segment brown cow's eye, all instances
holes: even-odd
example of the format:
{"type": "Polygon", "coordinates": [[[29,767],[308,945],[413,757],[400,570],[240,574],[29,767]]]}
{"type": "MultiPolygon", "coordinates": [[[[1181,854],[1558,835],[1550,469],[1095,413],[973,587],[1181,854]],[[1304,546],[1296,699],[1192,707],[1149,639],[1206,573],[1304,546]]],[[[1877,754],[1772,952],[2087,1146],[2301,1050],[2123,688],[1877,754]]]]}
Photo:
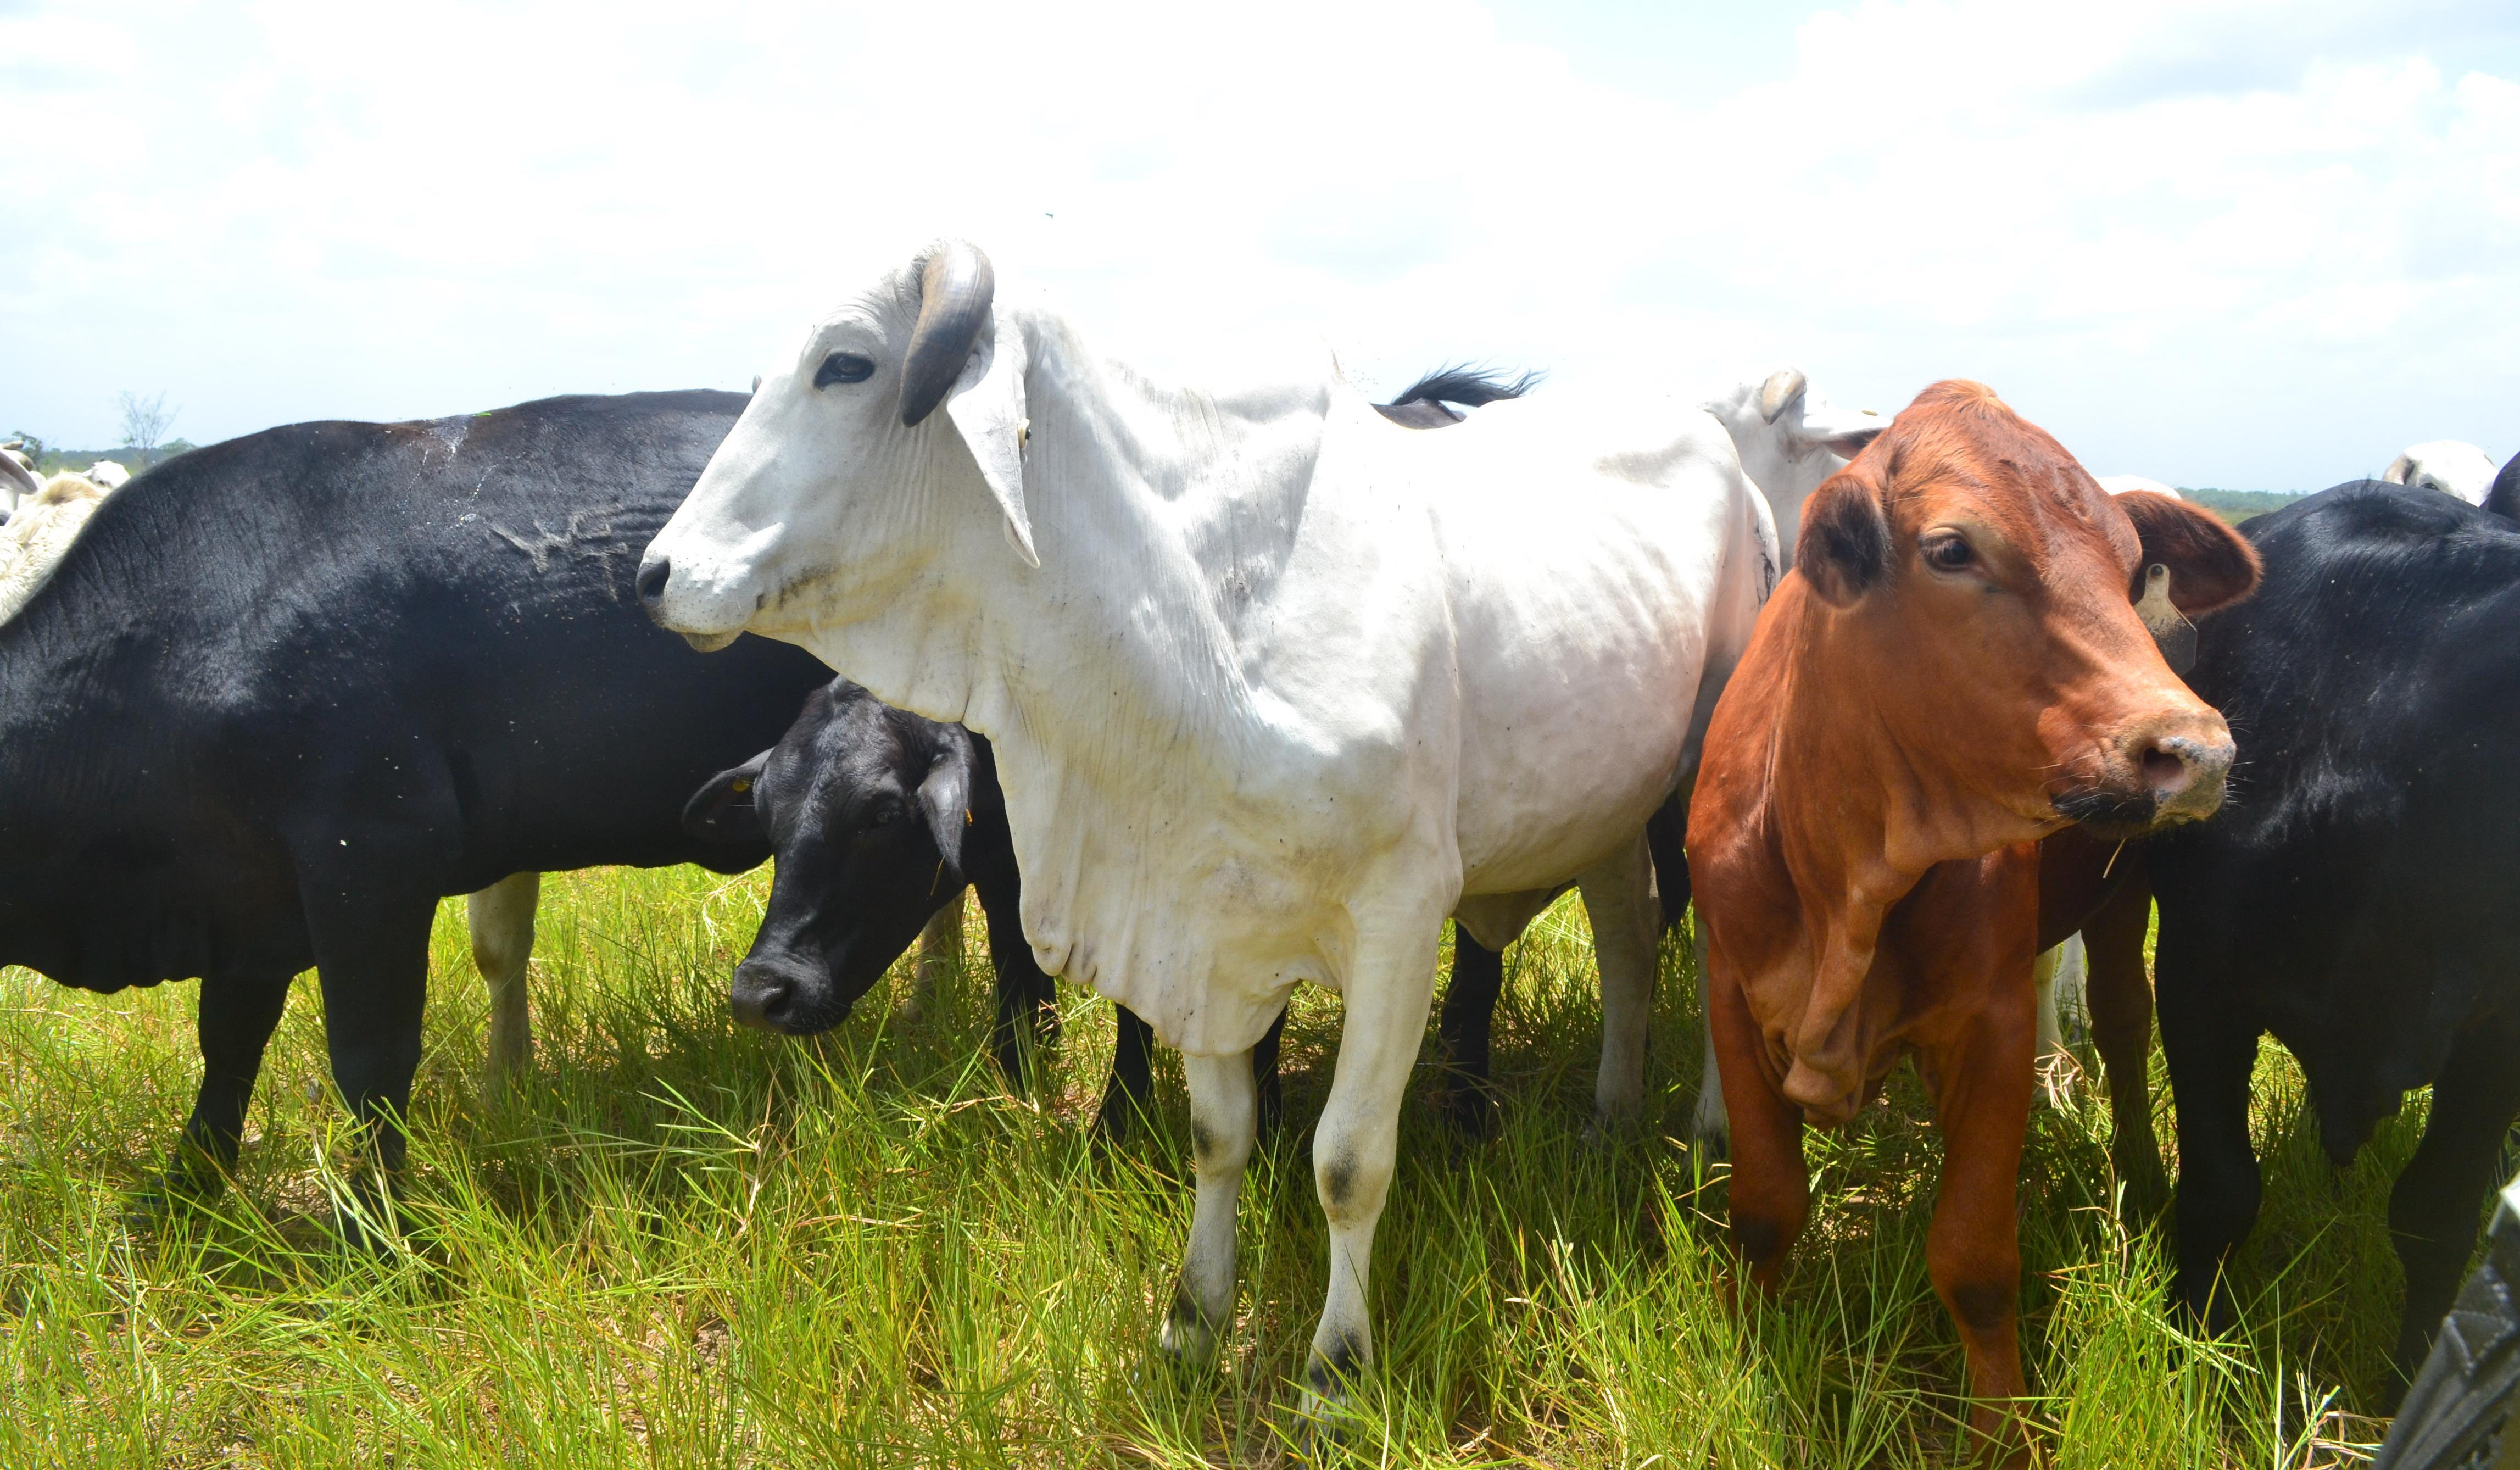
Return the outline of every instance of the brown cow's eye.
{"type": "Polygon", "coordinates": [[[1935,569],[1943,571],[1957,571],[1966,569],[1974,561],[1974,554],[1968,542],[1961,536],[1955,534],[1943,534],[1929,537],[1922,541],[1920,549],[1924,560],[1935,569]]]}
{"type": "Polygon", "coordinates": [[[814,377],[814,386],[817,390],[835,384],[854,384],[864,382],[874,374],[875,366],[871,359],[851,353],[833,352],[825,358],[814,377]]]}

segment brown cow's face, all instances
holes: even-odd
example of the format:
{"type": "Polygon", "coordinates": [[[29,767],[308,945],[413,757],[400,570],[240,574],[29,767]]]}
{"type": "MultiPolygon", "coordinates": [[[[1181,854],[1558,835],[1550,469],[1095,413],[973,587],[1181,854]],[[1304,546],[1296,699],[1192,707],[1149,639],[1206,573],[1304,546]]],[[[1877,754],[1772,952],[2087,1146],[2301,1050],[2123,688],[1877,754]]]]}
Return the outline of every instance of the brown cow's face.
{"type": "Polygon", "coordinates": [[[2043,830],[2075,820],[2114,838],[2209,815],[2219,806],[2233,749],[2228,725],[2171,671],[2136,608],[2149,566],[2167,567],[2172,603],[2192,618],[2245,596],[2256,584],[2255,552],[2223,523],[2182,502],[2138,492],[2113,500],[2056,442],[1975,384],[1940,384],[1925,390],[1858,460],[1817,491],[1806,512],[1796,564],[1842,630],[1855,636],[1888,676],[1873,681],[1882,714],[1906,749],[1944,765],[1941,775],[2043,830]]]}

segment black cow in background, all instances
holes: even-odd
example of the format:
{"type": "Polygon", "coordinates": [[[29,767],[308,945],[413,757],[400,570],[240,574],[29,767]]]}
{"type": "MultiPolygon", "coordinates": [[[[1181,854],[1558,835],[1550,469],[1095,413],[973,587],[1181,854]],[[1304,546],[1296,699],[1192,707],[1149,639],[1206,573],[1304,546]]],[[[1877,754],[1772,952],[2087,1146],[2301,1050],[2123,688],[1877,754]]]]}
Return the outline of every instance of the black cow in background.
{"type": "Polygon", "coordinates": [[[282,428],[190,452],[135,480],[104,504],[47,584],[0,635],[0,959],[95,991],[199,977],[203,1080],[166,1188],[213,1189],[235,1158],[251,1086],[295,973],[318,969],[333,1076],[388,1171],[403,1160],[402,1117],[419,1058],[428,933],[440,896],[486,889],[511,875],[603,864],[753,866],[767,846],[704,844],[682,830],[684,801],[710,772],[773,741],[830,673],[801,650],[759,638],[707,658],[647,621],[631,584],[641,551],[678,505],[746,401],[738,393],[684,392],[551,399],[466,418],[404,424],[314,423],[282,428]]]}
{"type": "MultiPolygon", "coordinates": [[[[2257,1217],[2262,1187],[2248,1128],[2249,1084],[2259,1034],[2270,1032],[2299,1058],[2329,1157],[2344,1164],[2415,1086],[2433,1085],[2430,1122],[2391,1197],[2390,1220],[2408,1281],[2396,1364],[2411,1373],[2457,1288],[2520,1097],[2520,524],[2434,491],[2367,482],[2337,486],[2244,526],[2266,567],[2257,598],[2206,620],[2189,685],[2224,712],[2240,740],[2230,802],[2216,820],[2153,840],[2145,855],[2160,912],[2155,968],[2159,1024],[2178,1108],[2178,1298],[2219,1327],[2233,1313],[2219,1274],[2257,1217]]],[[[2506,509],[2520,493],[2507,468],[2496,492],[2506,509]]]]}
{"type": "MultiPolygon", "coordinates": [[[[1055,982],[1037,966],[1020,924],[1020,878],[993,757],[985,737],[883,705],[845,678],[814,695],[778,745],[714,777],[692,798],[684,822],[696,836],[756,851],[766,842],[777,854],[771,896],[752,946],[730,980],[730,1004],[739,1021],[792,1034],[814,1034],[842,1023],[937,911],[973,887],[983,909],[998,982],[993,1049],[1008,1082],[1020,1094],[1029,1086],[1026,1050],[1055,1038],[1055,982]]],[[[1098,1125],[1108,1136],[1123,1136],[1150,1093],[1151,1029],[1121,1007],[1119,1035],[1098,1125]]],[[[1283,1012],[1252,1053],[1264,1121],[1282,1111],[1276,1068],[1283,1012]]]]}

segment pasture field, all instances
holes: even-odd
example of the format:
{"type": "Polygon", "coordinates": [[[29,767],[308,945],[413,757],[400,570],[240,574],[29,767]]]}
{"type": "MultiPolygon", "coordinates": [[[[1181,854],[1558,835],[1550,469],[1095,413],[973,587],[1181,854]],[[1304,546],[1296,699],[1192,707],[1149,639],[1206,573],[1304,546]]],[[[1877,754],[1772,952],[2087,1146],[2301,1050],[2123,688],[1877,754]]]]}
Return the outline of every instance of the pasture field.
{"type": "MultiPolygon", "coordinates": [[[[766,896],[766,871],[730,881],[694,870],[594,872],[549,881],[535,963],[536,1069],[518,1094],[493,1101],[479,1085],[486,996],[466,952],[460,900],[441,909],[408,1193],[412,1254],[384,1263],[338,1249],[326,1224],[347,1154],[328,1083],[315,988],[298,985],[257,1091],[237,1185],[218,1203],[134,1235],[123,1211],[172,1142],[196,1083],[190,985],[94,997],[15,970],[0,976],[0,1462],[13,1466],[1094,1466],[1282,1464],[1299,1441],[1292,1387],[1323,1292],[1324,1236],[1303,1143],[1328,1085],[1338,1001],[1304,992],[1286,1037],[1289,1121],[1245,1183],[1239,1317],[1213,1371],[1167,1372],[1148,1352],[1191,1216],[1179,1066],[1160,1072],[1158,1127],[1107,1152],[1088,1136],[1112,1032],[1107,1005],[1072,989],[1040,1106],[1007,1097],[980,1047],[989,1002],[981,952],[919,1022],[900,1020],[879,988],[836,1034],[803,1042],[739,1032],[720,997],[766,896]]],[[[1699,1054],[1688,946],[1667,943],[1645,1130],[1602,1143],[1585,1137],[1598,1012],[1587,932],[1570,898],[1513,950],[1496,1048],[1504,1125],[1491,1142],[1456,1149],[1427,1106],[1432,1065],[1411,1105],[1372,1284],[1380,1360],[1363,1429],[1336,1451],[1362,1465],[1899,1466],[1951,1464],[1959,1350],[1925,1278],[1922,1244],[1940,1150],[1912,1077],[1843,1134],[1810,1140],[1820,1204],[1782,1302],[1736,1317],[1721,1307],[1723,1175],[1681,1147],[1699,1054]]],[[[2398,1278],[2383,1220],[2387,1182],[2413,1145],[2417,1101],[2342,1175],[2323,1164],[2291,1066],[2270,1048],[2261,1059],[2258,1128],[2271,1158],[2267,1215],[2240,1268],[2250,1326],[2236,1342],[2196,1343],[2165,1319],[2159,1245],[2114,1223],[2100,1101],[2038,1115],[2024,1178],[2025,1347],[2049,1450],[2060,1465],[2285,1467],[2357,1463],[2373,1438],[2398,1278]]]]}

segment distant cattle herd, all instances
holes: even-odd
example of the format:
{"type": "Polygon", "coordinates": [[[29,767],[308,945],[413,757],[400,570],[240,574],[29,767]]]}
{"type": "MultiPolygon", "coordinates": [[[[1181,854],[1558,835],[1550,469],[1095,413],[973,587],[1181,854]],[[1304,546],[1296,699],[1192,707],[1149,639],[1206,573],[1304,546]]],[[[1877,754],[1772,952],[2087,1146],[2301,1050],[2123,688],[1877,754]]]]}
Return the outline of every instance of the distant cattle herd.
{"type": "Polygon", "coordinates": [[[1255,1135],[1278,1116],[1276,1043],[1297,982],[1342,994],[1336,1069],[1310,1145],[1331,1257],[1305,1408],[1330,1423],[1374,1356],[1369,1269],[1449,916],[1458,958],[1441,1018],[1452,1121],[1475,1134],[1498,1104],[1485,1065],[1505,948],[1558,894],[1580,887],[1596,940],[1603,1029],[1596,1122],[1617,1129],[1640,1110],[1659,938],[1694,904],[1708,1065],[1693,1131],[1704,1152],[1731,1151],[1731,1228],[1745,1281],[1773,1288],[1811,1210],[1802,1129],[1846,1123],[1913,1058],[1946,1142],[1926,1266],[1966,1351],[1970,1424],[1984,1455],[2023,1460],[2015,1187],[2039,1073],[2056,1062],[2058,947],[2071,938],[2111,1096],[2129,1212],[2147,1219],[2171,1203],[2144,1077],[2156,1009],[2177,1110],[2176,1305],[2215,1330],[2234,1317],[2222,1267],[2259,1209],[2248,1082],[2262,1034],[2299,1057],[2327,1150],[2343,1162],[2412,1088],[2433,1087],[2430,1121],[2389,1209],[2407,1284],[2396,1361],[2411,1373],[2457,1287],[2520,1096],[2520,464],[2443,440],[2233,530],[2157,481],[2092,475],[1978,384],[1936,383],[1894,418],[1835,409],[1791,368],[1692,394],[1571,394],[1453,369],[1375,405],[1328,367],[1260,383],[1171,385],[1097,354],[1066,316],[1004,291],[981,250],[948,240],[864,282],[743,396],[703,391],[557,398],[447,421],[297,424],[188,452],[129,480],[111,462],[44,480],[12,448],[0,470],[0,959],[95,991],[199,979],[203,1072],[195,1111],[142,1216],[219,1190],[292,977],[316,969],[337,1084],[369,1130],[369,1198],[390,1201],[418,1057],[429,921],[441,896],[471,893],[473,954],[492,989],[491,1080],[531,1066],[525,978],[540,873],[600,864],[778,865],[760,934],[729,982],[738,1019],[794,1034],[830,1029],[976,885],[1000,985],[994,1050],[1018,1090],[1061,976],[1117,1001],[1121,1035],[1101,1125],[1119,1133],[1150,1103],[1150,1044],[1183,1052],[1198,1188],[1184,1264],[1152,1351],[1201,1361],[1234,1330],[1238,1196],[1255,1135]]]}

